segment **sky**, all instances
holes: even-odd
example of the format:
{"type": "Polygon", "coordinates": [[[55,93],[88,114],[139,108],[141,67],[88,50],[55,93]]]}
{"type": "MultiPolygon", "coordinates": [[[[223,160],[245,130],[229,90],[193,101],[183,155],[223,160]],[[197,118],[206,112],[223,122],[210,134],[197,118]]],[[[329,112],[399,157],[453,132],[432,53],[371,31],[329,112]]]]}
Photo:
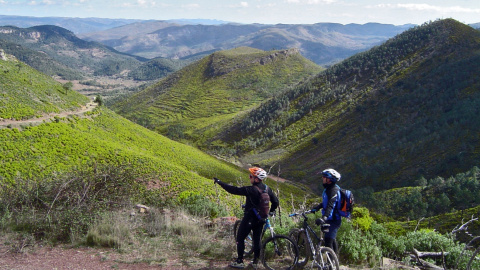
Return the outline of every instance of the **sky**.
{"type": "Polygon", "coordinates": [[[308,24],[328,22],[345,24],[354,23],[362,24],[373,22],[398,25],[409,24],[421,24],[438,19],[451,18],[467,24],[480,22],[480,0],[0,0],[0,15],[13,15],[43,17],[78,17],[82,18],[93,17],[102,18],[156,20],[185,19],[207,19],[250,24],[250,23],[273,24],[281,23],[288,24],[308,24]]]}

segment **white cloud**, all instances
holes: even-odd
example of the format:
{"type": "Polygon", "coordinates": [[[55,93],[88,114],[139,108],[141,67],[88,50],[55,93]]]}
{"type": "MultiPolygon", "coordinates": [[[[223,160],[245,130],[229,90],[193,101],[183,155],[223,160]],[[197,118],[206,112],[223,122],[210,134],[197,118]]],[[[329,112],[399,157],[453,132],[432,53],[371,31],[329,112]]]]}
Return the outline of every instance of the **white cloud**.
{"type": "Polygon", "coordinates": [[[329,4],[337,2],[337,0],[285,0],[286,3],[303,4],[315,5],[316,4],[329,4]]]}
{"type": "Polygon", "coordinates": [[[443,13],[449,13],[453,12],[462,13],[480,13],[480,9],[464,8],[465,7],[455,6],[444,7],[442,6],[437,6],[426,4],[380,4],[372,7],[385,8],[391,8],[406,9],[412,11],[431,11],[443,13]]]}
{"type": "Polygon", "coordinates": [[[128,2],[125,2],[120,5],[120,6],[125,7],[136,7],[149,8],[157,6],[155,1],[145,0],[137,0],[137,1],[132,3],[128,2]]]}
{"type": "Polygon", "coordinates": [[[196,9],[200,7],[200,5],[198,4],[188,4],[180,6],[183,8],[190,9],[196,9]]]}
{"type": "Polygon", "coordinates": [[[241,2],[240,5],[242,7],[248,7],[249,6],[248,2],[241,2]]]}

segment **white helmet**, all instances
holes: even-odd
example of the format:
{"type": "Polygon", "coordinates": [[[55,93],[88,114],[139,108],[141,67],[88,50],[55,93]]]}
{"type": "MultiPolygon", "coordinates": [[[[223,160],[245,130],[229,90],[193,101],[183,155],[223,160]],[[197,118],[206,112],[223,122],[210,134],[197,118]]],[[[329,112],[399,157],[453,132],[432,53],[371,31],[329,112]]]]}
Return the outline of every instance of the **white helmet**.
{"type": "Polygon", "coordinates": [[[334,182],[340,181],[341,177],[341,174],[336,171],[337,170],[331,169],[324,169],[326,170],[322,171],[322,176],[330,179],[334,182]]]}
{"type": "Polygon", "coordinates": [[[249,168],[250,173],[255,176],[262,181],[267,177],[267,172],[261,168],[255,167],[251,167],[253,168],[249,168]]]}

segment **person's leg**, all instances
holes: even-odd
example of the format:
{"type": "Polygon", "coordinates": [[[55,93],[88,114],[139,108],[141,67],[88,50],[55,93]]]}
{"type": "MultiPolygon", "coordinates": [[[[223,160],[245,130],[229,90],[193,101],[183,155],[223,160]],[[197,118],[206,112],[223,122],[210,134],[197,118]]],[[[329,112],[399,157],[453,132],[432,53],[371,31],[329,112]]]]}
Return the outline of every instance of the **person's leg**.
{"type": "Polygon", "coordinates": [[[253,239],[254,257],[253,262],[254,264],[258,263],[258,259],[260,255],[261,247],[261,234],[263,229],[264,223],[265,222],[259,221],[255,221],[257,222],[252,222],[254,223],[252,227],[253,235],[253,239]]]}
{"type": "Polygon", "coordinates": [[[245,240],[252,228],[252,226],[248,219],[242,219],[238,229],[236,242],[237,248],[237,257],[238,255],[236,262],[239,263],[243,263],[243,258],[245,247],[245,240]]]}
{"type": "Polygon", "coordinates": [[[337,232],[341,225],[341,219],[337,220],[329,221],[326,222],[330,224],[329,231],[325,233],[324,237],[325,239],[325,245],[326,247],[330,247],[337,255],[338,257],[338,246],[336,240],[336,236],[337,232]]]}

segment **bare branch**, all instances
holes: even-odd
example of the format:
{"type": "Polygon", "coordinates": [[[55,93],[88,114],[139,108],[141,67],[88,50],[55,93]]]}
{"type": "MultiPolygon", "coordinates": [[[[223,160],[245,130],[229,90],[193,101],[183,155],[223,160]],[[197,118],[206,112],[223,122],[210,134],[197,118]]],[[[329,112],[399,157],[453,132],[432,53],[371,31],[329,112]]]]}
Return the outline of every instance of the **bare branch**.
{"type": "Polygon", "coordinates": [[[418,227],[420,224],[420,222],[424,220],[424,217],[423,217],[419,220],[418,221],[416,227],[414,231],[414,232],[417,231],[418,227]]]}
{"type": "MultiPolygon", "coordinates": [[[[473,214],[471,218],[471,219],[465,223],[461,225],[456,227],[452,230],[451,234],[455,234],[460,231],[466,231],[468,229],[468,225],[474,221],[478,221],[478,218],[474,218],[473,214]]],[[[462,221],[463,223],[463,220],[462,221]]]]}

